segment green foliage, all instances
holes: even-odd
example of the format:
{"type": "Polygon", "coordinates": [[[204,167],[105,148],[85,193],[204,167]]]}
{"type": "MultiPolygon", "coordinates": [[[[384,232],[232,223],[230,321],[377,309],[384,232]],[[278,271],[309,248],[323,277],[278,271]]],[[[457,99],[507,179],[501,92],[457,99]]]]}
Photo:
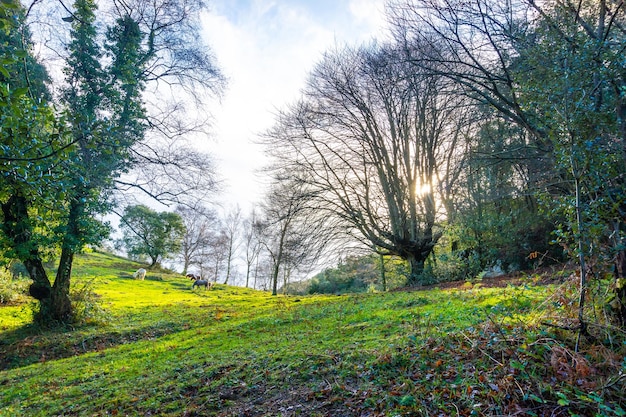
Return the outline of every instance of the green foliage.
{"type": "Polygon", "coordinates": [[[31,35],[29,29],[25,24],[25,12],[20,2],[13,0],[5,0],[0,5],[0,58],[0,83],[9,85],[14,89],[22,89],[21,94],[27,93],[36,102],[45,101],[51,97],[45,84],[50,80],[44,66],[38,63],[31,52],[32,48],[31,35]]]}
{"type": "Polygon", "coordinates": [[[143,205],[127,206],[121,219],[121,229],[124,235],[121,242],[130,256],[138,260],[143,254],[151,258],[151,266],[157,265],[162,259],[178,254],[181,248],[185,230],[184,222],[179,214],[171,212],[157,212],[143,205]]]}
{"type": "MultiPolygon", "coordinates": [[[[318,274],[310,280],[306,294],[334,294],[357,293],[383,289],[380,268],[380,261],[377,255],[356,257],[348,257],[340,262],[336,267],[327,269],[318,274]]],[[[385,260],[385,269],[387,285],[387,289],[394,288],[405,285],[408,274],[408,269],[406,262],[396,257],[392,257],[385,260]]]]}
{"type": "Polygon", "coordinates": [[[311,280],[308,290],[309,294],[338,294],[354,292],[364,292],[369,284],[376,280],[377,271],[372,258],[358,258],[350,257],[336,267],[338,268],[329,268],[318,274],[311,280]]]}
{"type": "Polygon", "coordinates": [[[75,286],[70,293],[70,298],[72,303],[73,325],[105,325],[110,318],[101,301],[101,296],[95,292],[95,279],[82,281],[80,286],[75,286]]]}
{"type": "MultiPolygon", "coordinates": [[[[45,84],[49,79],[43,66],[37,62],[33,56],[29,32],[24,23],[24,11],[18,3],[8,2],[3,4],[2,12],[6,23],[5,31],[0,31],[0,56],[2,72],[0,78],[0,199],[3,203],[10,195],[18,190],[31,199],[42,202],[49,198],[56,197],[63,189],[62,185],[65,178],[63,171],[58,169],[58,162],[68,155],[63,150],[67,143],[67,137],[62,134],[53,109],[45,102],[49,95],[45,84]]],[[[45,204],[39,204],[39,216],[33,216],[40,224],[48,212],[45,204]]]]}
{"type": "Polygon", "coordinates": [[[550,238],[553,227],[544,216],[530,210],[518,200],[510,200],[509,204],[499,203],[504,207],[496,208],[492,205],[483,205],[480,219],[471,212],[459,213],[458,222],[447,227],[427,264],[425,273],[430,275],[430,282],[445,282],[472,279],[481,275],[490,267],[499,265],[505,273],[534,269],[539,267],[552,265],[564,261],[562,247],[552,244],[550,238]]]}
{"type": "Polygon", "coordinates": [[[72,148],[72,154],[65,160],[64,168],[73,174],[69,180],[72,186],[65,197],[67,214],[59,228],[59,234],[64,240],[64,245],[72,247],[74,251],[80,251],[85,244],[97,244],[108,235],[107,227],[97,220],[95,215],[107,212],[110,208],[109,199],[114,179],[130,168],[130,148],[143,138],[145,127],[145,115],[141,99],[143,88],[145,59],[142,53],[142,36],[135,21],[128,16],[119,19],[107,27],[103,43],[96,22],[97,5],[92,0],[77,0],[74,5],[76,18],[72,20],[71,39],[67,47],[70,53],[64,69],[67,85],[63,91],[62,98],[67,126],[77,146],[72,148]]]}
{"type": "Polygon", "coordinates": [[[13,304],[18,302],[22,302],[25,300],[29,285],[31,281],[23,276],[12,274],[9,268],[0,267],[0,304],[13,304]]]}
{"type": "MultiPolygon", "coordinates": [[[[613,269],[616,255],[623,254],[626,237],[623,226],[626,191],[624,184],[624,169],[626,162],[624,151],[624,102],[620,90],[623,86],[625,65],[622,47],[626,38],[622,30],[617,30],[604,20],[624,21],[624,11],[609,11],[605,3],[581,3],[581,9],[575,13],[566,5],[555,4],[538,24],[532,40],[524,44],[521,50],[523,62],[520,89],[523,100],[541,113],[542,128],[553,149],[554,162],[561,188],[567,191],[556,194],[553,189],[547,189],[543,200],[546,211],[551,217],[564,219],[558,223],[555,240],[566,249],[568,254],[578,262],[583,273],[580,280],[582,294],[579,320],[583,320],[583,309],[589,270],[598,278],[613,269]],[[604,15],[607,11],[615,15],[604,15]]],[[[614,316],[622,326],[626,323],[626,307],[614,316]]],[[[625,274],[619,266],[616,276],[625,274]]],[[[616,293],[617,298],[624,296],[616,293]]]]}
{"type": "Polygon", "coordinates": [[[537,151],[528,147],[528,134],[521,128],[485,110],[477,133],[470,144],[470,150],[467,156],[468,169],[464,176],[457,196],[459,208],[446,231],[447,241],[440,245],[438,254],[448,254],[461,267],[449,272],[462,279],[475,276],[483,270],[500,262],[505,270],[531,269],[536,260],[528,258],[530,254],[536,252],[544,254],[544,263],[563,260],[558,247],[550,246],[550,234],[554,227],[555,218],[539,211],[536,195],[540,174],[536,171],[546,171],[553,168],[542,160],[528,157],[537,151]]]}

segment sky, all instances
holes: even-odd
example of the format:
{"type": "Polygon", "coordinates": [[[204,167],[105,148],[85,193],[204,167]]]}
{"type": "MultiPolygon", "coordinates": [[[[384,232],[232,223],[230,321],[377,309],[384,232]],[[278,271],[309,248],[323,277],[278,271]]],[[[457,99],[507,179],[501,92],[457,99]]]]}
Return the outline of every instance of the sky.
{"type": "Polygon", "coordinates": [[[203,142],[202,149],[211,152],[216,159],[218,172],[225,181],[223,194],[220,199],[231,205],[238,204],[246,213],[262,199],[266,182],[258,171],[265,161],[261,147],[253,142],[273,125],[275,112],[296,100],[305,84],[307,74],[321,58],[323,53],[339,45],[358,45],[383,37],[385,24],[384,0],[210,0],[210,11],[202,17],[204,40],[212,50],[228,82],[225,94],[212,112],[214,119],[212,130],[212,140],[203,142]]]}

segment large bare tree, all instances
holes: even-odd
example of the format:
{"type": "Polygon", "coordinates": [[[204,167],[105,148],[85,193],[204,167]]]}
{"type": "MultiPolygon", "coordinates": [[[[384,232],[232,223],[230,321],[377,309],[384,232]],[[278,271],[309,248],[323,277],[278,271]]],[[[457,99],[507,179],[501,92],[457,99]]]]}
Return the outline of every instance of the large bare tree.
{"type": "Polygon", "coordinates": [[[403,50],[392,45],[372,45],[355,49],[345,48],[328,53],[312,72],[301,101],[281,115],[274,130],[268,136],[273,152],[284,165],[314,192],[318,208],[340,219],[346,231],[365,245],[380,252],[397,255],[408,261],[410,268],[409,285],[421,284],[424,263],[441,235],[440,221],[444,216],[438,190],[445,190],[455,171],[455,145],[464,124],[464,102],[450,89],[450,84],[445,78],[417,71],[406,64],[407,56],[403,50]]]}

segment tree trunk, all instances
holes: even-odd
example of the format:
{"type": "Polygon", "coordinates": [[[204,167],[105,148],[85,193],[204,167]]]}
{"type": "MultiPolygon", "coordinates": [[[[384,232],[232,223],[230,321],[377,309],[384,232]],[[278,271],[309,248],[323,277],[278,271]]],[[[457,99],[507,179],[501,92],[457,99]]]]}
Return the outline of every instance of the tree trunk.
{"type": "Polygon", "coordinates": [[[380,269],[380,274],[383,288],[383,292],[387,292],[387,287],[385,270],[384,255],[381,253],[379,253],[380,269]]]}
{"type": "MultiPolygon", "coordinates": [[[[586,272],[587,270],[585,256],[585,246],[586,227],[583,221],[581,203],[581,187],[579,179],[577,175],[576,165],[572,157],[572,170],[575,180],[575,198],[576,222],[578,229],[578,234],[577,238],[578,244],[578,253],[580,272],[580,281],[579,285],[580,289],[579,298],[578,317],[580,329],[579,330],[579,339],[581,335],[588,336],[587,325],[584,315],[587,287],[587,279],[586,272]]],[[[577,339],[575,351],[578,352],[579,343],[577,339]]]]}
{"type": "Polygon", "coordinates": [[[233,256],[232,246],[233,244],[232,239],[232,237],[229,243],[229,250],[227,260],[227,267],[226,276],[224,281],[224,285],[227,285],[229,281],[231,272],[232,254],[233,256]]]}
{"type": "Polygon", "coordinates": [[[425,260],[417,257],[414,255],[409,255],[406,260],[409,264],[410,269],[407,284],[412,287],[419,286],[423,285],[423,276],[425,260]]]}
{"type": "Polygon", "coordinates": [[[623,225],[622,221],[614,223],[614,231],[613,233],[616,237],[613,243],[618,250],[615,260],[615,284],[613,299],[610,306],[617,324],[623,328],[626,328],[626,251],[623,247],[622,239],[620,236],[620,230],[623,225]]]}
{"type": "Polygon", "coordinates": [[[277,295],[277,286],[278,278],[280,267],[280,263],[277,261],[275,261],[272,274],[272,295],[275,296],[277,295]]]}
{"type": "Polygon", "coordinates": [[[4,218],[2,228],[5,235],[12,243],[17,258],[23,263],[27,270],[30,277],[33,281],[29,288],[29,294],[40,302],[40,310],[45,316],[50,309],[51,299],[51,284],[44,267],[38,248],[37,243],[32,240],[32,227],[28,213],[28,202],[26,198],[18,192],[12,195],[7,201],[1,205],[4,218]]]}
{"type": "Polygon", "coordinates": [[[71,272],[73,263],[74,253],[73,249],[65,246],[62,251],[58,269],[54,284],[52,289],[50,310],[48,312],[50,318],[56,321],[63,322],[69,322],[72,318],[72,305],[69,297],[71,272]]]}
{"type": "Polygon", "coordinates": [[[626,328],[626,251],[622,250],[617,254],[616,271],[615,294],[616,309],[615,313],[618,324],[623,328],[626,328]]]}
{"type": "Polygon", "coordinates": [[[259,260],[260,256],[257,256],[255,264],[254,277],[253,285],[253,289],[257,289],[257,282],[259,266],[259,260]]]}
{"type": "Polygon", "coordinates": [[[72,320],[72,306],[69,296],[72,267],[77,244],[80,241],[79,236],[81,232],[80,225],[80,221],[84,214],[84,206],[80,201],[80,196],[75,196],[70,202],[69,213],[66,226],[59,265],[52,291],[51,298],[52,301],[49,313],[51,319],[62,322],[66,322],[72,320]]]}

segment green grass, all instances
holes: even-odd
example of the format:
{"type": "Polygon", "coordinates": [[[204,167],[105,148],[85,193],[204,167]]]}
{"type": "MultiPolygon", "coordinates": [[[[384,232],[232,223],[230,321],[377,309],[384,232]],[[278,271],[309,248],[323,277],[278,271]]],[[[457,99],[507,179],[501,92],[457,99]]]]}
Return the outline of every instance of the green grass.
{"type": "Polygon", "coordinates": [[[624,388],[624,347],[616,341],[599,355],[597,345],[586,354],[572,352],[568,337],[536,325],[542,316],[557,313],[553,287],[531,285],[501,288],[469,288],[336,296],[272,297],[269,293],[219,285],[213,291],[191,290],[191,282],[182,276],[161,271],[149,273],[145,281],[131,279],[137,265],[123,259],[97,253],[78,257],[73,285],[98,293],[100,308],[87,325],[72,329],[43,330],[28,325],[29,316],[24,306],[0,307],[0,416],[210,415],[221,416],[284,416],[507,415],[522,411],[527,415],[620,415],[626,407],[620,393],[624,388]]]}

